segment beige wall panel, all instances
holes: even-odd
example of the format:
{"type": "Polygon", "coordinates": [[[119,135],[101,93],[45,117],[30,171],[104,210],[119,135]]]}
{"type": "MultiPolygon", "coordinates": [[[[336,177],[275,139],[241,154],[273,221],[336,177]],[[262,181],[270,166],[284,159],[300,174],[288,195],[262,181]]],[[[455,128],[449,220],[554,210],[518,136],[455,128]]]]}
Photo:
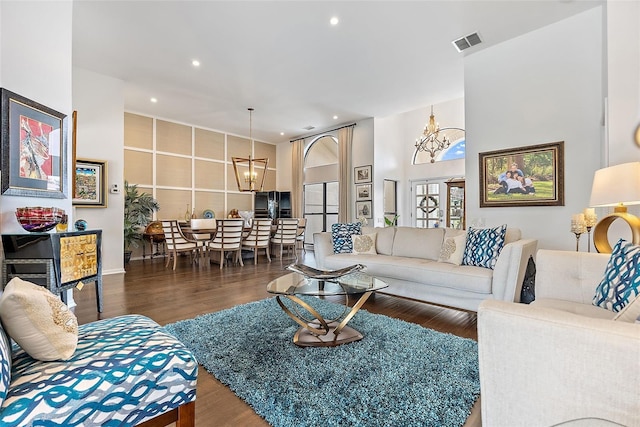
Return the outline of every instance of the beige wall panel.
{"type": "Polygon", "coordinates": [[[263,143],[259,142],[254,142],[254,158],[267,158],[269,161],[268,166],[272,168],[276,168],[276,145],[263,143]]]}
{"type": "Polygon", "coordinates": [[[133,184],[153,185],[153,155],[150,153],[134,151],[125,149],[124,152],[124,179],[133,184]]]}
{"type": "Polygon", "coordinates": [[[221,163],[198,160],[196,158],[195,163],[195,188],[208,189],[224,190],[225,164],[221,163]]]}
{"type": "Polygon", "coordinates": [[[220,160],[224,160],[224,134],[197,128],[195,130],[195,156],[211,159],[220,160]]]}
{"type": "Polygon", "coordinates": [[[231,209],[244,210],[252,210],[253,199],[254,195],[253,193],[249,193],[239,194],[227,194],[227,214],[231,209]]]}
{"type": "Polygon", "coordinates": [[[124,145],[151,150],[153,147],[153,118],[142,116],[130,113],[124,113],[124,145]]]}
{"type": "Polygon", "coordinates": [[[156,198],[160,206],[160,209],[157,214],[158,220],[166,220],[173,219],[184,220],[187,209],[187,204],[189,204],[189,209],[191,209],[191,192],[186,190],[176,190],[158,189],[156,192],[156,198]]]}
{"type": "Polygon", "coordinates": [[[264,186],[264,191],[275,191],[276,189],[276,171],[274,170],[267,170],[266,179],[265,177],[264,186]]]}
{"type": "Polygon", "coordinates": [[[249,139],[228,135],[227,138],[227,151],[228,161],[231,162],[233,157],[248,158],[251,153],[251,147],[249,139]]]}
{"type": "Polygon", "coordinates": [[[215,215],[215,218],[224,218],[226,215],[224,203],[225,201],[225,193],[205,192],[195,191],[195,207],[198,218],[203,218],[203,212],[208,209],[214,211],[215,215]]]}
{"type": "Polygon", "coordinates": [[[192,154],[192,133],[192,127],[160,120],[156,120],[156,150],[159,151],[179,154],[190,155],[192,154]]]}
{"type": "Polygon", "coordinates": [[[187,158],[169,156],[165,155],[156,155],[156,162],[157,171],[156,176],[156,184],[160,186],[187,187],[191,188],[192,182],[191,159],[187,158]]]}

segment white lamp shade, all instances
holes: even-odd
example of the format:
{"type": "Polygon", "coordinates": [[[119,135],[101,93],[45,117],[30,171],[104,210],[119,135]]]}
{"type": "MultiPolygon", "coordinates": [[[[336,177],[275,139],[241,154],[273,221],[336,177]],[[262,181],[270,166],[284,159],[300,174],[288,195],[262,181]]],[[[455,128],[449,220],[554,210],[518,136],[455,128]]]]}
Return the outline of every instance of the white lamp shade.
{"type": "Polygon", "coordinates": [[[631,162],[617,165],[597,170],[594,175],[590,202],[590,206],[594,207],[607,206],[614,206],[622,204],[627,205],[640,204],[640,162],[631,162]]]}

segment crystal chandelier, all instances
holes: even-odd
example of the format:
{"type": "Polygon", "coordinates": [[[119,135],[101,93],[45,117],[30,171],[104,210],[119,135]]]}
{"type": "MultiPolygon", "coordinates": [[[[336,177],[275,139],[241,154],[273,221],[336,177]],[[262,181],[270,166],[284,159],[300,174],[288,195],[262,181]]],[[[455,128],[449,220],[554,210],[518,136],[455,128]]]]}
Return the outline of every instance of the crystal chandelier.
{"type": "Polygon", "coordinates": [[[416,140],[415,146],[417,151],[424,151],[429,153],[431,158],[430,162],[435,163],[435,154],[448,148],[449,148],[451,141],[445,134],[439,139],[440,129],[439,124],[435,121],[435,117],[433,111],[433,106],[431,106],[431,112],[428,124],[425,127],[423,131],[423,135],[416,140]]]}
{"type": "MultiPolygon", "coordinates": [[[[235,173],[238,190],[242,192],[247,192],[262,191],[267,170],[268,162],[268,158],[256,159],[252,158],[251,153],[248,158],[232,157],[232,160],[235,173]],[[244,178],[241,182],[239,169],[242,169],[246,168],[247,170],[242,173],[244,178]],[[259,188],[257,185],[258,181],[258,172],[262,172],[259,188]]],[[[253,108],[248,108],[250,115],[250,139],[251,151],[253,148],[254,142],[252,136],[252,114],[254,110],[253,108]]]]}

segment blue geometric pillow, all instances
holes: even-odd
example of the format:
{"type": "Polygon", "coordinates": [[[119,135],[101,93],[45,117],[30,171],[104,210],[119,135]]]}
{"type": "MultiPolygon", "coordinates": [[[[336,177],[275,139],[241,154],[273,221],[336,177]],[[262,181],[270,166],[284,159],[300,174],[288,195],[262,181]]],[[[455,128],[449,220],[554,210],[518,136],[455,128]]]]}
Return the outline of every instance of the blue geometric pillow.
{"type": "Polygon", "coordinates": [[[361,225],[360,221],[355,223],[337,223],[332,225],[332,240],[334,253],[352,253],[353,247],[351,235],[361,235],[361,225]]]}
{"type": "Polygon", "coordinates": [[[620,239],[616,244],[613,249],[602,280],[596,289],[595,295],[593,299],[593,305],[610,310],[614,312],[619,312],[629,303],[634,300],[640,292],[640,247],[624,240],[620,239]]]}
{"type": "Polygon", "coordinates": [[[493,228],[474,229],[473,227],[470,227],[467,233],[467,238],[463,256],[462,265],[466,265],[477,266],[492,269],[494,268],[499,255],[504,245],[507,224],[493,228]]]}
{"type": "Polygon", "coordinates": [[[12,350],[11,342],[0,324],[0,406],[6,398],[11,380],[12,350]]]}

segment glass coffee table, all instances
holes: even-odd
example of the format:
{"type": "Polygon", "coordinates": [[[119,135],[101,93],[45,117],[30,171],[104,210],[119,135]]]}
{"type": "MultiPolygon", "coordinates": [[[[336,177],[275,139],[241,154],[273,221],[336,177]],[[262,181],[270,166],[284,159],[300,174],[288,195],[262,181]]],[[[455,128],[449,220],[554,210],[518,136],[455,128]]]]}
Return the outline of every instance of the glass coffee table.
{"type": "Polygon", "coordinates": [[[310,278],[298,273],[289,273],[270,282],[267,286],[267,291],[276,295],[276,299],[282,310],[301,326],[295,334],[293,340],[295,344],[302,347],[334,346],[362,340],[363,334],[346,325],[363,305],[372,293],[389,285],[383,281],[361,272],[355,272],[338,278],[322,279],[310,278]],[[308,303],[298,297],[299,295],[316,296],[329,296],[344,295],[345,307],[341,315],[333,319],[326,319],[308,303]],[[348,306],[349,295],[362,295],[352,307],[348,306]],[[298,306],[316,318],[308,320],[298,306]],[[292,308],[287,307],[281,298],[286,298],[293,303],[292,308]]]}

